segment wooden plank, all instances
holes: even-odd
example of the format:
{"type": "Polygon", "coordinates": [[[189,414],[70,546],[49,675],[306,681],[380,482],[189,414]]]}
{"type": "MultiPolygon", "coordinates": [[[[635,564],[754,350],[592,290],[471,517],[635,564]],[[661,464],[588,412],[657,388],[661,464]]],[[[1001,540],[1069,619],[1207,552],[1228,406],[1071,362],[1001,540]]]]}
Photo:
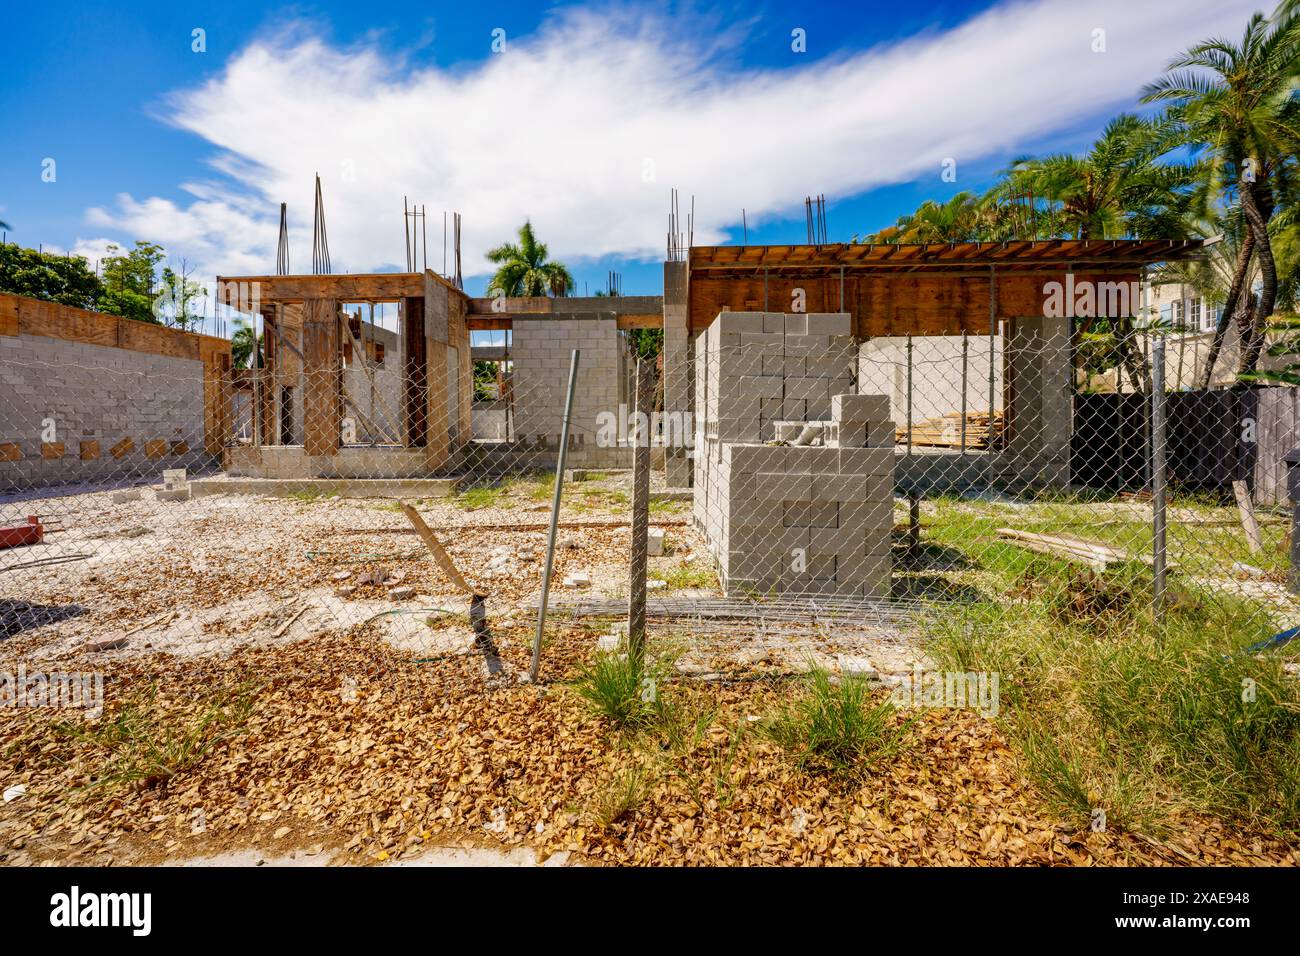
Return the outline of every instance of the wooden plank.
{"type": "Polygon", "coordinates": [[[0,295],[0,336],[17,336],[19,332],[18,297],[11,295],[0,295]]]}
{"type": "Polygon", "coordinates": [[[144,448],[146,457],[150,459],[160,459],[167,455],[169,444],[166,439],[153,439],[145,441],[144,448]]]}
{"type": "Polygon", "coordinates": [[[404,513],[433,556],[439,567],[455,586],[471,596],[483,596],[483,594],[470,586],[456,567],[450,556],[413,506],[403,500],[399,503],[404,513]]]}
{"type": "Polygon", "coordinates": [[[63,458],[65,453],[65,444],[61,442],[42,442],[41,449],[42,458],[49,460],[55,460],[63,458]]]}
{"type": "Polygon", "coordinates": [[[236,306],[239,296],[255,295],[262,306],[282,302],[302,302],[331,300],[348,303],[398,301],[406,297],[423,295],[425,278],[422,273],[389,273],[385,274],[348,274],[218,277],[218,293],[220,300],[236,306]]]}
{"type": "MultiPolygon", "coordinates": [[[[1083,561],[1098,571],[1104,571],[1109,565],[1134,561],[1139,561],[1148,565],[1154,563],[1150,555],[1135,556],[1124,550],[1100,543],[1072,537],[1041,534],[1009,528],[999,528],[996,533],[1001,537],[1029,549],[1054,556],[1083,561]]],[[[1171,570],[1177,566],[1172,562],[1166,562],[1166,568],[1171,570]]]]}
{"type": "Polygon", "coordinates": [[[632,329],[646,329],[663,328],[663,313],[643,313],[641,314],[618,314],[616,320],[617,328],[621,330],[632,329]]]}
{"type": "Polygon", "coordinates": [[[1250,553],[1257,554],[1262,551],[1262,542],[1259,524],[1256,518],[1247,483],[1243,480],[1233,480],[1232,487],[1238,507],[1240,519],[1250,553]]]}
{"type": "Polygon", "coordinates": [[[79,456],[80,460],[98,460],[101,456],[100,442],[96,440],[81,440],[79,443],[79,456]]]}
{"type": "Polygon", "coordinates": [[[0,461],[7,462],[21,461],[23,458],[22,446],[17,443],[8,442],[6,443],[0,443],[0,461]]]}
{"type": "Polygon", "coordinates": [[[120,459],[135,450],[135,441],[130,438],[123,438],[110,448],[110,453],[114,459],[120,459]]]}
{"type": "Polygon", "coordinates": [[[203,385],[204,407],[204,449],[206,454],[218,457],[229,440],[229,429],[232,416],[231,405],[233,390],[228,385],[230,370],[230,355],[213,352],[205,356],[203,385]]]}
{"type": "Polygon", "coordinates": [[[223,338],[196,334],[162,326],[0,292],[0,335],[25,334],[181,358],[198,359],[203,350],[230,355],[231,343],[223,338]]]}
{"type": "MultiPolygon", "coordinates": [[[[708,274],[690,276],[689,315],[693,332],[708,326],[720,311],[789,311],[795,289],[803,289],[807,312],[850,312],[854,317],[854,334],[860,338],[877,336],[982,334],[988,331],[989,280],[986,274],[901,273],[845,274],[842,311],[839,275],[766,275],[759,271],[744,277],[721,277],[708,274]]],[[[999,275],[997,310],[999,320],[1043,313],[1046,283],[1065,279],[1060,271],[1043,271],[1030,274],[999,275]]],[[[1078,271],[1075,281],[1118,282],[1137,280],[1136,273],[1078,271]]]]}

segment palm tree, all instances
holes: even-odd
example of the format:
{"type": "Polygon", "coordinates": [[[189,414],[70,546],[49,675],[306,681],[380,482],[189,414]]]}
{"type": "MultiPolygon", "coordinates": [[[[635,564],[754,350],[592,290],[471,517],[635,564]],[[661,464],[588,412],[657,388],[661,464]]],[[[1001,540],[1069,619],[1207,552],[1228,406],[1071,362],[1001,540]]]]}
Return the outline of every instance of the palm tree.
{"type": "MultiPolygon", "coordinates": [[[[1169,64],[1165,76],[1143,89],[1143,101],[1168,103],[1167,117],[1181,128],[1182,138],[1191,148],[1208,152],[1207,176],[1223,191],[1223,200],[1239,205],[1248,235],[1239,241],[1238,258],[1211,350],[1215,358],[1228,321],[1242,312],[1240,299],[1249,292],[1246,283],[1252,255],[1258,260],[1261,289],[1243,350],[1241,372],[1252,372],[1258,360],[1263,328],[1273,314],[1278,288],[1277,267],[1268,225],[1282,195],[1290,189],[1295,163],[1296,126],[1300,105],[1292,95],[1300,61],[1300,20],[1292,3],[1271,21],[1258,13],[1250,18],[1240,45],[1215,37],[1191,47],[1169,64]]],[[[1212,374],[1212,364],[1206,363],[1205,380],[1212,374]]]]}
{"type": "Polygon", "coordinates": [[[537,240],[530,222],[526,221],[519,231],[519,244],[505,243],[487,252],[487,258],[499,267],[487,287],[488,295],[517,296],[565,296],[575,285],[572,275],[562,263],[548,262],[547,246],[537,240]]]}
{"type": "Polygon", "coordinates": [[[1048,205],[1050,233],[1065,233],[1082,240],[1130,237],[1151,238],[1177,238],[1183,236],[1182,214],[1190,199],[1190,190],[1195,180],[1191,166],[1157,161],[1169,148],[1168,129],[1124,113],[1108,123],[1102,134],[1082,156],[1065,153],[1017,161],[994,193],[1006,199],[1013,195],[1040,197],[1048,205]]]}
{"type": "Polygon", "coordinates": [[[241,318],[234,321],[235,330],[232,339],[232,366],[238,368],[261,367],[263,363],[262,356],[262,336],[255,334],[253,326],[249,321],[241,318]]]}

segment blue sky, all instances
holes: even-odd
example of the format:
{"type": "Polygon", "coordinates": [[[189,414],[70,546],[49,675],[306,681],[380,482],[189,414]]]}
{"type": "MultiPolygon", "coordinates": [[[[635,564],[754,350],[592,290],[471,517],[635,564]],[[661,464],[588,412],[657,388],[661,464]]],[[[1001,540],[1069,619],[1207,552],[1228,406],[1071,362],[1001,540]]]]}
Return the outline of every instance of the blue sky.
{"type": "Polygon", "coordinates": [[[407,193],[430,209],[430,265],[441,267],[441,210],[458,209],[464,217],[467,289],[478,293],[487,278],[481,251],[505,238],[526,215],[587,288],[599,288],[611,267],[623,273],[624,293],[658,293],[670,186],[697,197],[697,241],[739,241],[741,206],[750,212],[750,243],[803,241],[803,195],[826,192],[832,241],[878,229],[926,198],[979,189],[1015,154],[1083,147],[1116,110],[1135,107],[1139,87],[1185,44],[1212,33],[1238,34],[1254,3],[1231,0],[1129,0],[897,3],[746,3],[698,6],[393,2],[299,4],[270,13],[256,4],[12,4],[4,15],[10,36],[0,93],[7,147],[0,154],[0,218],[13,225],[9,240],[95,255],[110,241],[154,240],[198,269],[198,277],[272,270],[278,201],[290,202],[294,269],[309,262],[312,172],[321,171],[336,271],[391,270],[402,261],[401,197],[407,193]],[[955,184],[939,178],[945,157],[958,163],[955,184]],[[57,161],[55,182],[40,179],[46,157],[57,161]],[[806,53],[791,49],[794,29],[806,32],[806,53]],[[206,52],[191,51],[195,28],[205,31],[206,52]],[[490,49],[497,29],[505,30],[505,51],[490,49]],[[1105,51],[1091,50],[1097,29],[1105,31],[1105,51]]]}

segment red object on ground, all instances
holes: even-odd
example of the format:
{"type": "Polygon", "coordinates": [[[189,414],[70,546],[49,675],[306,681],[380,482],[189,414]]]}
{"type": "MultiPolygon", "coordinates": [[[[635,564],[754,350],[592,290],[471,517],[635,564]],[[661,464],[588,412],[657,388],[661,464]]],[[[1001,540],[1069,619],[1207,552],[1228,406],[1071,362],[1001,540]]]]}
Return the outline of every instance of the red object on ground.
{"type": "Polygon", "coordinates": [[[37,544],[43,540],[44,529],[37,516],[29,516],[24,524],[0,527],[0,549],[37,544]]]}

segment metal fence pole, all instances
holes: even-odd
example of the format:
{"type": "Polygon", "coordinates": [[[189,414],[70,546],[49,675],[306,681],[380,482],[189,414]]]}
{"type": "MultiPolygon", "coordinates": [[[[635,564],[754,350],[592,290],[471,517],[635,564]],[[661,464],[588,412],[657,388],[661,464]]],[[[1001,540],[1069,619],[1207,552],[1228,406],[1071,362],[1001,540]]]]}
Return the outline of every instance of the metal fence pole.
{"type": "Polygon", "coordinates": [[[1153,606],[1158,618],[1163,606],[1166,586],[1167,524],[1166,498],[1165,425],[1165,339],[1158,335],[1152,346],[1151,445],[1150,451],[1153,524],[1153,606]]]}
{"type": "Polygon", "coordinates": [[[539,672],[541,651],[555,548],[563,482],[577,373],[579,364],[580,350],[575,349],[572,353],[556,474],[538,613],[537,625],[529,674],[530,681],[536,681],[539,672]]]}
{"type": "Polygon", "coordinates": [[[652,430],[649,425],[654,403],[653,367],[649,361],[639,358],[636,367],[636,402],[634,419],[636,430],[633,458],[633,485],[631,523],[631,547],[630,562],[628,652],[632,660],[640,661],[644,653],[647,593],[648,541],[648,512],[650,483],[652,430]]]}
{"type": "Polygon", "coordinates": [[[911,456],[913,452],[913,337],[909,332],[906,342],[906,406],[907,428],[907,455],[911,456]]]}

